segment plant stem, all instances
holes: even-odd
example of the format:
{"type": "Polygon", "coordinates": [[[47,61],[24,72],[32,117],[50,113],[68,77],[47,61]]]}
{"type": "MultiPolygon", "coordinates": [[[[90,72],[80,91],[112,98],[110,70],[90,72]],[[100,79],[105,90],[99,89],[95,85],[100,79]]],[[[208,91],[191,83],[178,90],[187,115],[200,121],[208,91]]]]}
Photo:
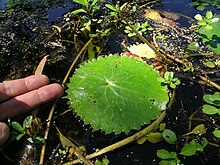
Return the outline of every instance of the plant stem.
{"type": "Polygon", "coordinates": [[[171,64],[173,62],[169,60],[161,53],[151,44],[150,45],[149,41],[144,38],[131,24],[124,18],[121,19],[124,20],[127,24],[132,30],[132,31],[136,33],[137,37],[145,43],[158,55],[163,59],[161,60],[164,60],[167,64],[171,64]]]}
{"type": "Polygon", "coordinates": [[[205,81],[206,83],[218,89],[219,90],[220,90],[220,86],[212,81],[206,78],[207,77],[199,76],[201,80],[205,81]]]}
{"type": "Polygon", "coordinates": [[[78,59],[83,53],[88,46],[91,42],[93,39],[94,38],[90,38],[90,39],[84,46],[80,51],[79,53],[72,63],[67,73],[66,74],[66,75],[62,83],[64,85],[66,82],[70,74],[78,59]]]}
{"type": "MultiPolygon", "coordinates": [[[[44,158],[46,147],[46,141],[48,137],[51,121],[55,110],[56,104],[58,100],[56,100],[51,108],[50,113],[47,120],[47,124],[44,137],[45,142],[42,147],[41,152],[40,158],[39,165],[43,165],[44,163],[44,158]]],[[[86,49],[89,44],[93,39],[92,37],[84,46],[79,53],[72,63],[62,83],[63,87],[67,80],[74,66],[78,59],[83,53],[86,49]]]]}

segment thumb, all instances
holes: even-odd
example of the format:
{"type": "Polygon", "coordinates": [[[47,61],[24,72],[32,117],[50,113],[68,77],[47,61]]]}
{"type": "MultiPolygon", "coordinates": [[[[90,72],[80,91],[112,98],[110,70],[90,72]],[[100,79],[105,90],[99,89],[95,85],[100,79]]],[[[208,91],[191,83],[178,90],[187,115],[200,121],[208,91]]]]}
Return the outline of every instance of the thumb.
{"type": "Polygon", "coordinates": [[[10,130],[7,124],[0,122],[0,146],[4,144],[7,140],[9,136],[10,130]]]}

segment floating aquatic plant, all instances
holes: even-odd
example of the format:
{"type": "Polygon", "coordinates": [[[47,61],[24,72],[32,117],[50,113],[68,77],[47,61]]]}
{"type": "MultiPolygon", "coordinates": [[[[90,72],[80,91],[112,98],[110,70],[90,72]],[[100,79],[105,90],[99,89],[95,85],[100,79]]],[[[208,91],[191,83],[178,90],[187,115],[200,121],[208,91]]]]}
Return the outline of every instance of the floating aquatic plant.
{"type": "Polygon", "coordinates": [[[102,130],[107,133],[116,132],[114,133],[128,132],[132,129],[139,129],[144,124],[148,124],[157,117],[166,106],[168,99],[167,87],[161,85],[157,78],[159,77],[157,72],[152,70],[152,66],[147,66],[145,62],[140,60],[124,56],[120,57],[119,55],[112,55],[105,57],[100,57],[89,62],[83,65],[78,69],[76,71],[74,75],[70,80],[68,85],[67,96],[65,97],[69,99],[70,108],[71,106],[77,114],[81,117],[85,124],[90,124],[94,130],[102,130]]]}
{"type": "Polygon", "coordinates": [[[215,14],[214,16],[211,11],[207,11],[206,14],[207,15],[203,18],[200,14],[195,15],[195,18],[198,22],[199,27],[200,25],[199,33],[202,39],[202,42],[205,44],[213,51],[217,54],[220,55],[220,32],[219,28],[220,24],[219,18],[220,20],[220,15],[215,14]]]}

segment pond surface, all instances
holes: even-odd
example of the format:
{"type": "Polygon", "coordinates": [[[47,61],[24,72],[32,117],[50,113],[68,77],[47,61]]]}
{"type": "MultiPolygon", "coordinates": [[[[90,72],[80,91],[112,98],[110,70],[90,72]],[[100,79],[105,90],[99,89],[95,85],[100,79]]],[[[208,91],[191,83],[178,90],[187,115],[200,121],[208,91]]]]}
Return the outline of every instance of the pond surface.
{"type": "MultiPolygon", "coordinates": [[[[49,34],[55,34],[51,27],[54,25],[61,27],[64,23],[62,16],[77,7],[73,5],[71,0],[57,1],[43,1],[46,3],[41,3],[43,7],[37,9],[30,5],[27,9],[15,9],[11,16],[6,16],[0,19],[5,27],[1,28],[6,31],[6,33],[0,33],[0,37],[8,39],[4,41],[2,39],[1,43],[7,43],[5,54],[9,57],[4,59],[0,64],[1,73],[0,80],[13,79],[30,75],[36,67],[41,58],[46,54],[50,54],[49,64],[45,69],[45,73],[54,81],[61,81],[75,55],[68,52],[67,48],[60,46],[57,38],[52,36],[47,40],[52,40],[52,46],[45,41],[49,34]],[[27,20],[22,22],[24,24],[17,24],[24,19],[27,20]],[[34,27],[37,31],[31,31],[34,27]],[[29,12],[31,17],[27,17],[29,12]],[[14,19],[18,15],[18,20],[14,19]],[[7,32],[10,36],[6,36],[7,32]],[[18,37],[19,38],[13,38],[13,36],[18,37]],[[10,48],[14,45],[14,49],[10,48]],[[23,47],[22,51],[19,47],[23,47]]],[[[211,88],[206,88],[194,81],[188,81],[184,81],[176,91],[177,98],[171,110],[172,114],[165,119],[168,128],[175,130],[176,134],[180,135],[187,131],[188,123],[185,123],[189,116],[197,109],[203,105],[203,94],[206,92],[211,93],[215,91],[211,88]]],[[[62,131],[70,135],[75,135],[77,131],[77,139],[80,144],[87,146],[87,152],[91,153],[98,148],[100,149],[104,147],[120,140],[128,136],[124,134],[115,136],[114,134],[107,135],[99,131],[93,132],[90,127],[84,126],[82,121],[76,115],[71,113],[64,117],[57,120],[56,124],[62,128],[62,131]]],[[[157,144],[153,144],[146,142],[140,146],[135,142],[107,154],[111,165],[125,165],[158,164],[159,160],[156,155],[157,150],[163,148],[171,151],[176,149],[175,145],[170,145],[164,142],[157,144]]],[[[198,13],[204,14],[204,11],[199,11],[189,4],[191,0],[161,0],[156,9],[163,10],[186,15],[192,18],[198,13]]],[[[219,160],[218,149],[209,146],[204,154],[207,156],[201,154],[197,156],[187,157],[180,156],[183,163],[187,165],[193,164],[202,164],[217,165],[219,160]]],[[[52,128],[51,135],[48,140],[47,159],[53,155],[54,149],[58,146],[59,140],[57,136],[56,130],[52,128]]],[[[121,39],[117,34],[109,39],[108,46],[110,52],[115,52],[120,50],[120,46],[116,47],[116,40],[121,39]]],[[[22,151],[15,153],[8,148],[6,152],[12,158],[15,154],[17,162],[20,159],[22,151]]],[[[59,164],[63,157],[58,154],[58,156],[52,156],[52,160],[47,161],[52,164],[55,163],[59,164]]],[[[7,164],[15,164],[15,162],[12,163],[2,156],[1,159],[7,164]]],[[[7,1],[0,1],[0,8],[3,9],[7,1]]],[[[179,20],[180,24],[185,25],[184,20],[179,20]]],[[[63,105],[61,109],[68,109],[67,105],[63,105]]],[[[58,106],[62,105],[67,103],[63,100],[58,106]]],[[[46,105],[45,109],[49,109],[50,105],[46,105]]],[[[137,131],[132,131],[130,136],[137,131]]],[[[43,120],[45,115],[41,113],[43,120]]],[[[18,150],[22,147],[14,147],[18,150]]],[[[38,164],[36,159],[33,163],[38,164]]],[[[24,147],[23,143],[18,145],[24,147]]],[[[39,152],[35,154],[39,156],[39,152]]],[[[219,13],[216,9],[215,11],[219,13]]]]}

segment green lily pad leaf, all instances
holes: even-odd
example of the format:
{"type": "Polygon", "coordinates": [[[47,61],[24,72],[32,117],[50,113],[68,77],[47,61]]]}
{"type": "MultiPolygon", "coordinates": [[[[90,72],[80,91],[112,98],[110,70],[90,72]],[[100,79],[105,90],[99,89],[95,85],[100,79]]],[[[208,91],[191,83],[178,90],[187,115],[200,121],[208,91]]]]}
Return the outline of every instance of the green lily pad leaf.
{"type": "Polygon", "coordinates": [[[177,138],[175,134],[172,130],[168,129],[165,129],[162,134],[163,138],[169,143],[172,144],[176,144],[177,140],[177,138]]]}
{"type": "Polygon", "coordinates": [[[205,104],[204,106],[203,104],[203,108],[202,111],[206,114],[210,115],[214,115],[214,114],[218,113],[219,110],[215,107],[210,105],[205,104]]]}
{"type": "Polygon", "coordinates": [[[69,100],[70,107],[74,108],[74,111],[81,117],[85,124],[90,124],[94,130],[102,130],[107,133],[116,132],[114,133],[128,132],[132,129],[140,129],[143,124],[148,124],[160,115],[161,111],[165,109],[168,101],[168,95],[166,86],[161,86],[157,79],[159,77],[157,72],[153,71],[152,67],[146,65],[146,63],[140,60],[123,56],[115,55],[111,55],[106,57],[101,57],[83,65],[81,65],[80,69],[77,69],[74,76],[70,79],[70,83],[68,84],[67,97],[69,100]]]}
{"type": "Polygon", "coordinates": [[[220,138],[220,130],[214,130],[213,133],[215,137],[220,138]]]}

